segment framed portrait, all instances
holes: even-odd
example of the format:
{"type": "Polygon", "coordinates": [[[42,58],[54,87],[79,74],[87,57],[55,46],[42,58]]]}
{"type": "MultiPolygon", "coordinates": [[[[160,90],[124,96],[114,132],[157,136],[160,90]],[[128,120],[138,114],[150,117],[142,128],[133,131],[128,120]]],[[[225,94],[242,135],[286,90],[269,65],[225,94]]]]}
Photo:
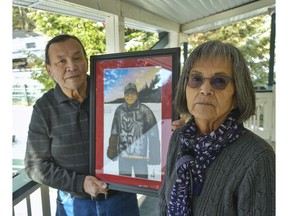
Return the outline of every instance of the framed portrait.
{"type": "Polygon", "coordinates": [[[171,127],[172,121],[179,118],[177,114],[174,110],[172,104],[180,71],[180,47],[163,49],[131,52],[91,56],[90,61],[91,66],[90,77],[90,173],[99,179],[108,183],[110,189],[144,194],[147,195],[156,196],[162,184],[165,169],[166,157],[171,133],[171,127]]]}

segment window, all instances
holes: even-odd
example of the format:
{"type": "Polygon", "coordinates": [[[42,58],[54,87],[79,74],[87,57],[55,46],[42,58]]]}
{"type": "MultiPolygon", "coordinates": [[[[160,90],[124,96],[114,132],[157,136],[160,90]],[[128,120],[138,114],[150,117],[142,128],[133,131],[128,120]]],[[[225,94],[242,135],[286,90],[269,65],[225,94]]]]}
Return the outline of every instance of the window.
{"type": "Polygon", "coordinates": [[[32,43],[26,43],[26,48],[29,49],[36,48],[36,46],[35,42],[30,42],[32,43]]]}

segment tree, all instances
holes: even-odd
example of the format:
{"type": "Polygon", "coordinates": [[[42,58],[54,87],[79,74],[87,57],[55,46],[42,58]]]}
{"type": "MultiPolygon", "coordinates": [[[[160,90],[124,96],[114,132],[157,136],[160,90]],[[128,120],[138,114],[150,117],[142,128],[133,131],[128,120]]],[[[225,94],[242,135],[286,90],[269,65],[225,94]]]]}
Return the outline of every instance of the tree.
{"type": "Polygon", "coordinates": [[[31,11],[30,9],[21,7],[17,7],[13,6],[13,16],[12,20],[13,24],[13,28],[14,30],[17,29],[33,30],[35,27],[34,23],[28,18],[29,14],[31,11]]]}
{"type": "Polygon", "coordinates": [[[130,52],[132,51],[149,50],[158,40],[158,35],[155,33],[150,32],[146,32],[134,29],[126,28],[125,31],[125,49],[130,52]]]}
{"type": "Polygon", "coordinates": [[[57,35],[66,33],[71,34],[76,36],[80,39],[84,46],[86,50],[88,57],[92,55],[96,55],[100,53],[105,53],[106,48],[105,43],[105,39],[104,24],[100,22],[96,22],[88,19],[74,17],[56,14],[51,14],[51,13],[33,10],[31,9],[32,12],[29,14],[29,18],[35,23],[35,27],[34,31],[39,32],[49,37],[53,37],[57,35]]]}
{"type": "MultiPolygon", "coordinates": [[[[77,36],[81,41],[86,50],[88,59],[93,55],[102,54],[106,52],[106,47],[105,24],[101,22],[97,22],[92,20],[81,18],[50,13],[26,8],[25,11],[26,16],[22,19],[15,18],[17,17],[21,17],[22,11],[21,13],[22,7],[13,7],[13,29],[18,28],[23,29],[23,26],[29,26],[29,30],[41,33],[49,37],[53,37],[59,34],[68,33],[77,36]],[[27,25],[32,24],[34,25],[27,25]]],[[[125,35],[126,51],[147,50],[155,44],[158,40],[158,34],[139,30],[126,28],[125,31],[125,35]]],[[[36,79],[44,85],[43,92],[54,86],[54,84],[49,77],[46,72],[43,61],[45,61],[33,56],[33,60],[29,62],[38,62],[39,69],[40,67],[42,72],[36,72],[32,73],[32,79],[36,79]]]]}
{"type": "Polygon", "coordinates": [[[205,41],[215,39],[231,43],[237,46],[242,52],[246,58],[249,69],[250,69],[253,82],[254,85],[260,84],[262,85],[268,83],[269,61],[270,33],[270,25],[271,19],[269,15],[264,15],[256,17],[214,30],[208,32],[191,35],[188,39],[188,43],[191,45],[192,49],[205,41]]]}
{"type": "MultiPolygon", "coordinates": [[[[192,48],[207,40],[217,39],[235,44],[244,54],[251,72],[252,78],[254,84],[266,84],[268,81],[269,55],[270,35],[270,16],[260,16],[217,29],[203,33],[194,34],[189,36],[188,41],[192,48]]],[[[105,53],[106,49],[105,27],[104,23],[98,22],[91,20],[39,11],[25,8],[13,7],[13,29],[22,28],[39,32],[50,37],[63,33],[67,33],[75,35],[82,41],[87,53],[88,58],[92,55],[105,53]]],[[[140,30],[125,28],[125,47],[126,51],[148,50],[158,41],[158,35],[155,33],[140,31],[140,30]]],[[[33,78],[38,80],[45,86],[45,90],[51,88],[53,84],[46,74],[33,74],[33,78]]],[[[42,73],[47,73],[43,67],[44,63],[39,63],[39,67],[42,67],[42,73]]]]}

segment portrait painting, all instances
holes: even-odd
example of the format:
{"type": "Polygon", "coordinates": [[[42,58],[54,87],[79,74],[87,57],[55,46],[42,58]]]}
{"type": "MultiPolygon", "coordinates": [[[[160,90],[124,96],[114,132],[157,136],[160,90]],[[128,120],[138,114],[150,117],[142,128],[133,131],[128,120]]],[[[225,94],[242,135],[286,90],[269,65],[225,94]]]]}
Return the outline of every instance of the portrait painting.
{"type": "Polygon", "coordinates": [[[130,53],[110,54],[98,56],[92,56],[90,60],[91,64],[91,102],[90,106],[93,111],[91,118],[91,129],[92,133],[90,137],[91,160],[90,165],[91,174],[108,183],[110,188],[126,191],[136,192],[145,194],[156,195],[162,183],[169,139],[171,135],[171,123],[177,116],[172,105],[172,100],[175,88],[175,84],[179,75],[179,48],[171,48],[162,50],[150,51],[141,51],[130,53]]]}

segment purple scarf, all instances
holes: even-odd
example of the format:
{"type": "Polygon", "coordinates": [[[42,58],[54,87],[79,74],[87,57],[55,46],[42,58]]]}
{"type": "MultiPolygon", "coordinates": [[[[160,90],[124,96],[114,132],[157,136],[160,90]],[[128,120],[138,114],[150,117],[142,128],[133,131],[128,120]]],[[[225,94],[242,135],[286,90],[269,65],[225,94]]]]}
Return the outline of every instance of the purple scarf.
{"type": "Polygon", "coordinates": [[[235,121],[237,114],[236,110],[233,110],[228,116],[224,122],[219,128],[209,134],[201,136],[198,133],[194,118],[190,119],[180,132],[180,150],[177,157],[176,166],[177,174],[178,176],[172,191],[168,211],[168,215],[173,216],[192,216],[193,211],[192,208],[192,201],[193,195],[199,196],[204,182],[206,168],[212,163],[221,150],[237,139],[244,128],[242,123],[237,125],[235,121]]]}

